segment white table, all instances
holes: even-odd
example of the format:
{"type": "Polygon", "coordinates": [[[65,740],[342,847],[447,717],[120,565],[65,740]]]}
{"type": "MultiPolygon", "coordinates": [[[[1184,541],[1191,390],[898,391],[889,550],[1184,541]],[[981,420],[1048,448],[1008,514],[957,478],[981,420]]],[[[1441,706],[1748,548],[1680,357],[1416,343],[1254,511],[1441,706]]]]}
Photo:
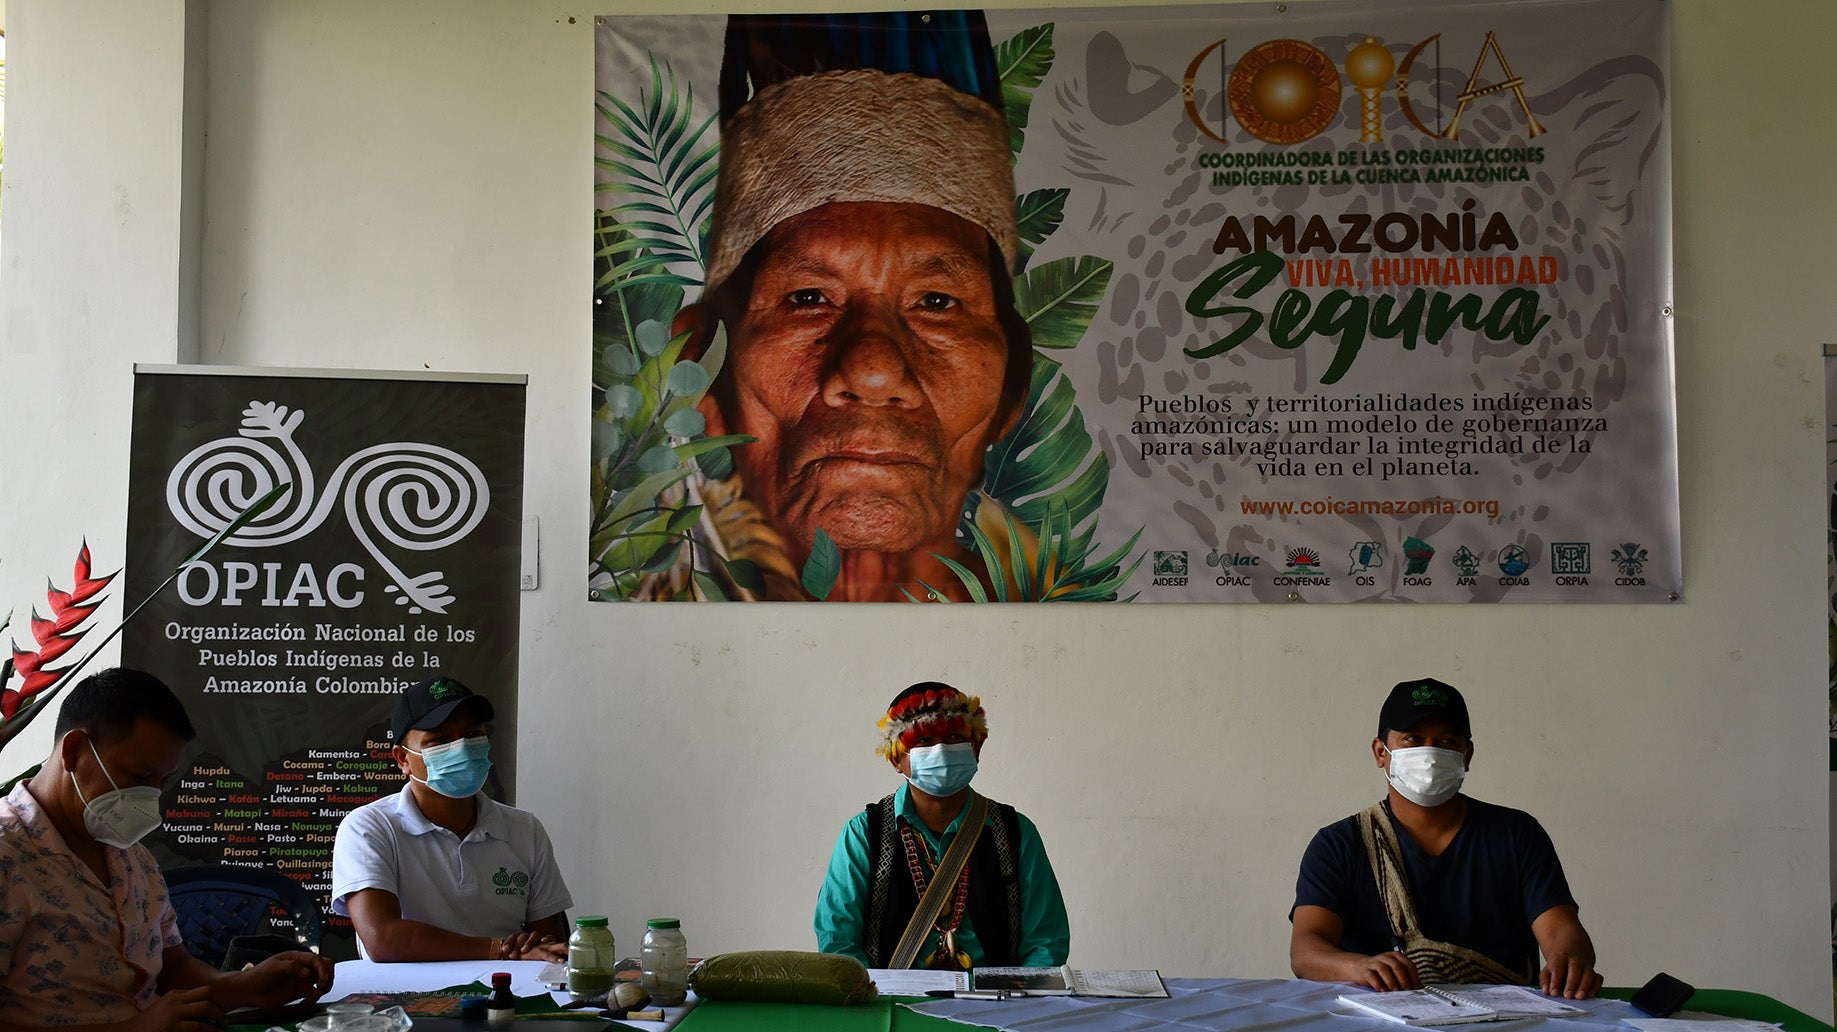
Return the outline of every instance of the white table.
{"type": "MultiPolygon", "coordinates": [[[[1337,997],[1362,991],[1346,984],[1272,979],[1165,979],[1171,996],[1164,999],[1106,999],[1083,997],[1033,997],[1000,1001],[948,1000],[906,1005],[915,1012],[958,1022],[1021,1032],[1247,1032],[1372,1032],[1385,1029],[1409,1032],[1408,1027],[1373,1018],[1340,1003],[1337,997]]],[[[1619,1019],[1640,1016],[1627,1003],[1617,1000],[1568,1001],[1588,1013],[1573,1017],[1486,1023],[1465,1026],[1479,1032],[1525,1032],[1535,1026],[1538,1032],[1632,1032],[1619,1019]]]]}

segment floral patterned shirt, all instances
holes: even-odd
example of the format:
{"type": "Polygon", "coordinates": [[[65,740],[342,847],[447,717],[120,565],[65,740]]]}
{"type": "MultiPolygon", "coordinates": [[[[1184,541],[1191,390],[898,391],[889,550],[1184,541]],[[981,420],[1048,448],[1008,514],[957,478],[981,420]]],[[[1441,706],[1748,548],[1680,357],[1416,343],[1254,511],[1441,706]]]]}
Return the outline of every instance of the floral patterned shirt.
{"type": "Polygon", "coordinates": [[[0,802],[0,1011],[10,1023],[39,1027],[114,1022],[131,1018],[154,1003],[164,948],[183,943],[162,876],[150,851],[138,844],[127,851],[104,845],[109,878],[106,887],[72,851],[22,782],[0,802]]]}

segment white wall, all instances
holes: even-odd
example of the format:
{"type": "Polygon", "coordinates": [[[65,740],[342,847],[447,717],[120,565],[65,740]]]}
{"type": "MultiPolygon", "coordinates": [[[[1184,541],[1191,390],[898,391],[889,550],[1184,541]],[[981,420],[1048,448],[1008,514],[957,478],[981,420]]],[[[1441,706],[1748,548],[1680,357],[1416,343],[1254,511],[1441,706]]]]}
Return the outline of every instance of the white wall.
{"type": "MultiPolygon", "coordinates": [[[[542,589],[524,595],[520,802],[545,816],[582,912],[606,911],[629,949],[648,915],[680,915],[694,951],[811,944],[810,909],[836,829],[850,812],[893,786],[871,749],[873,720],[898,687],[936,677],[983,694],[994,728],[979,785],[1039,823],[1071,905],[1074,964],[1161,967],[1168,975],[1284,975],[1295,862],[1312,830],[1378,797],[1366,746],[1381,695],[1396,679],[1431,672],[1468,690],[1479,742],[1472,792],[1538,813],[1558,843],[1611,984],[1637,984],[1661,967],[1696,983],[1754,989],[1829,1017],[1823,507],[1822,299],[1836,276],[1826,237],[1837,209],[1822,181],[1837,154],[1837,125],[1818,78],[1837,13],[1825,0],[1674,3],[1676,257],[1686,597],[1674,606],[1206,607],[601,606],[584,602],[592,14],[553,0],[318,2],[210,5],[199,354],[208,362],[526,372],[530,378],[527,510],[542,517],[542,589]]],[[[136,52],[147,43],[110,4],[11,0],[15,161],[61,172],[7,175],[4,509],[0,589],[22,600],[64,564],[78,527],[119,550],[125,430],[116,419],[70,418],[65,406],[93,393],[122,406],[129,360],[174,353],[176,241],[159,218],[101,212],[160,177],[142,122],[179,126],[158,89],[146,117],[86,111],[106,88],[69,72],[31,84],[28,60],[75,60],[71,38],[136,52]],[[71,467],[36,485],[37,454],[71,467]],[[90,254],[108,254],[106,285],[93,274],[90,254]]]]}

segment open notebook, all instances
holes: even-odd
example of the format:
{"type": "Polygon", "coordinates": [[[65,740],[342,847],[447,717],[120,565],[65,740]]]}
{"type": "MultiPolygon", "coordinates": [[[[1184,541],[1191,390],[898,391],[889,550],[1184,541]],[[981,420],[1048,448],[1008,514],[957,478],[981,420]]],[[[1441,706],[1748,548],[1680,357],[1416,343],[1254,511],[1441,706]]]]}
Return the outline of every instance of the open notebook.
{"type": "Polygon", "coordinates": [[[1066,995],[1125,998],[1156,998],[1170,995],[1156,970],[1135,970],[1074,969],[1068,966],[1053,967],[979,967],[967,972],[953,971],[870,969],[870,974],[883,996],[922,995],[927,993],[1005,991],[1028,995],[1066,995]]]}
{"type": "Polygon", "coordinates": [[[1368,1014],[1411,1026],[1429,1026],[1512,1020],[1523,1018],[1576,1016],[1587,1012],[1540,992],[1519,986],[1433,985],[1417,990],[1347,994],[1339,997],[1339,1001],[1368,1014]]]}

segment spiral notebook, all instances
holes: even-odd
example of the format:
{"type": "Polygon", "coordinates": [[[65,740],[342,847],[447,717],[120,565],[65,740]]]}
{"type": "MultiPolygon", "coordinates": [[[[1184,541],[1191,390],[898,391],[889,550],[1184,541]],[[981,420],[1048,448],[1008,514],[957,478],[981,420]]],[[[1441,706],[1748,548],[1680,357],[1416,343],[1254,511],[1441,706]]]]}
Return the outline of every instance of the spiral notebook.
{"type": "Polygon", "coordinates": [[[1148,969],[1074,969],[1068,966],[1054,967],[976,967],[970,973],[971,986],[975,991],[1008,990],[1029,995],[1060,995],[1129,998],[1161,998],[1170,995],[1156,970],[1148,969]]]}
{"type": "Polygon", "coordinates": [[[1561,1017],[1583,1015],[1585,1011],[1531,989],[1517,986],[1434,985],[1418,990],[1349,994],[1340,996],[1338,1001],[1368,1014],[1411,1026],[1429,1026],[1501,1021],[1540,1017],[1561,1017]]]}

